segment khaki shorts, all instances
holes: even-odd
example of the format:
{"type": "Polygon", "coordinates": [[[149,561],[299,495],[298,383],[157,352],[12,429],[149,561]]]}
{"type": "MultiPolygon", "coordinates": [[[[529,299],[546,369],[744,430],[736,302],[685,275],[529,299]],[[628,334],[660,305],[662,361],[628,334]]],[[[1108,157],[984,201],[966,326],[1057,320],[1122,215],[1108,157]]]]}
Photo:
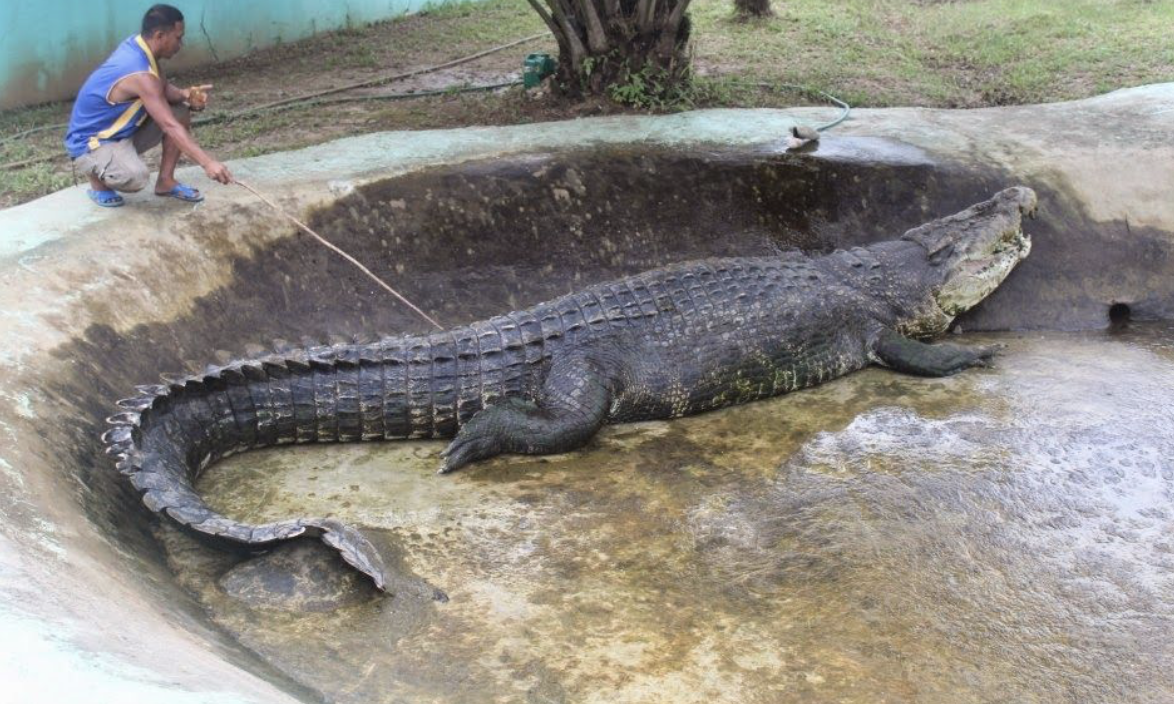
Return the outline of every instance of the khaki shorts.
{"type": "MultiPolygon", "coordinates": [[[[159,145],[163,138],[163,131],[153,119],[149,119],[128,138],[118,141],[103,143],[96,149],[76,158],[73,163],[75,168],[80,174],[96,176],[114,190],[124,192],[135,192],[143,190],[149,182],[150,171],[139,155],[159,145]]],[[[174,116],[182,122],[187,119],[190,110],[186,105],[171,105],[174,116]]]]}

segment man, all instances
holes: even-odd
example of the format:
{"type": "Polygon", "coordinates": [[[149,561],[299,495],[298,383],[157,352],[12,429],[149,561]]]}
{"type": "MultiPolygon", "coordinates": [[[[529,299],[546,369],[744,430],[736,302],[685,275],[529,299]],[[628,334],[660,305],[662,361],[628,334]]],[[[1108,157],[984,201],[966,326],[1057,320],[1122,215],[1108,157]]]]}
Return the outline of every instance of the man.
{"type": "Polygon", "coordinates": [[[202,110],[206,104],[206,92],[211,85],[180,89],[165,80],[156,61],[173,57],[181,48],[185,29],[182,12],[171,6],[157,3],[145,13],[140,34],[127,38],[84,83],[74,105],[64,144],[77,169],[86,175],[90,182],[89,198],[102,207],[116,207],[125,204],[118,192],[138,192],[147,186],[149,171],[139,155],[162,142],[162,156],[154,193],[196,203],[205,198],[197,189],[174,180],[174,172],[181,152],[202,167],[209,178],[227,185],[233,180],[228,168],[202,150],[190,134],[190,110],[202,110]]]}

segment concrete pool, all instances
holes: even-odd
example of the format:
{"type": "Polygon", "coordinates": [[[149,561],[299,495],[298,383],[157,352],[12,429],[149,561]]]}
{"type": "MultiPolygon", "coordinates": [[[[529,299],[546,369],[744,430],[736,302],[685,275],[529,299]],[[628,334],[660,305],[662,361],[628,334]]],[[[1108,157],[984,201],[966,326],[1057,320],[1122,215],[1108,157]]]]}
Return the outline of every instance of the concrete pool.
{"type": "Polygon", "coordinates": [[[271,342],[421,330],[420,323],[243,192],[217,188],[198,209],[136,197],[119,212],[96,212],[74,188],[0,214],[0,434],[0,604],[6,637],[0,675],[24,701],[53,701],[88,694],[124,701],[779,701],[1167,701],[1174,693],[1166,634],[1171,626],[1171,404],[1174,249],[1174,85],[1127,90],[1079,103],[972,111],[863,110],[811,152],[785,153],[782,137],[797,116],[816,121],[817,111],[721,111],[424,133],[372,135],[240,162],[233,171],[300,213],[447,324],[463,323],[634,271],[697,257],[847,246],[883,239],[1020,182],[1041,194],[1034,253],[993,297],[959,323],[965,336],[1009,345],[993,369],[924,381],[873,369],[797,395],[684,420],[612,428],[585,451],[542,459],[502,458],[453,477],[433,477],[439,443],[301,447],[243,455],[211,468],[201,487],[219,507],[241,519],[328,510],[378,531],[406,576],[398,595],[380,598],[321,564],[322,592],[297,608],[253,599],[251,563],[317,565],[314,553],[246,558],[201,544],[157,521],[100,451],[103,419],[134,385],[262,349],[271,342]],[[1127,125],[1089,148],[1079,129],[1089,123],[1127,125]],[[74,690],[51,676],[62,668],[78,673],[74,690]]]}

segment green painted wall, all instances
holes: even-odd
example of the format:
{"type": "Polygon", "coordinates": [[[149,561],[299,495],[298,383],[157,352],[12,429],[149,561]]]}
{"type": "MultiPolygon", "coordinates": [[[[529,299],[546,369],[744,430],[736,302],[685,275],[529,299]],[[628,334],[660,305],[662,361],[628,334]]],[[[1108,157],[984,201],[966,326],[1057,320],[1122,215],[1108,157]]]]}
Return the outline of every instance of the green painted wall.
{"type": "MultiPolygon", "coordinates": [[[[70,98],[88,75],[124,38],[138,31],[143,13],[152,4],[151,0],[0,0],[0,109],[70,98]]],[[[173,0],[186,19],[185,48],[169,64],[170,70],[234,57],[282,41],[292,41],[326,30],[390,18],[445,1],[418,0],[173,0]]]]}

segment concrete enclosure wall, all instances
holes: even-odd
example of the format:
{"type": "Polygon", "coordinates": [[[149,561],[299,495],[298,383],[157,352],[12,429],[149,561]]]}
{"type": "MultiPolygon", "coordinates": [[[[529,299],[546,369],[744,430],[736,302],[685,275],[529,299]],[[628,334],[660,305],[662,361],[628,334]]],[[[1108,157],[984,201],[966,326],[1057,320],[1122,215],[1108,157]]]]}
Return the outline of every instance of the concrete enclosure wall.
{"type": "MultiPolygon", "coordinates": [[[[23,1],[0,3],[0,110],[72,97],[91,70],[105,58],[122,39],[137,32],[144,12],[153,3],[122,0],[49,0],[39,3],[23,1]]],[[[232,58],[260,48],[308,37],[315,33],[377,21],[420,10],[429,5],[444,4],[450,0],[347,0],[343,2],[320,2],[313,0],[251,0],[247,3],[224,0],[176,0],[172,3],[186,15],[185,48],[169,65],[173,69],[232,58]]]]}

